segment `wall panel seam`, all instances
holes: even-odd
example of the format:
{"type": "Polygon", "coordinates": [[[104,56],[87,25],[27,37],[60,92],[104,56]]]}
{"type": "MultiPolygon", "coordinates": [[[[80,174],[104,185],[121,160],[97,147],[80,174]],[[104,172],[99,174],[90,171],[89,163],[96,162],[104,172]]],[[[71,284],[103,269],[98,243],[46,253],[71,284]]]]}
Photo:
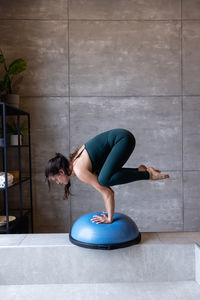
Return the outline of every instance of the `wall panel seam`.
{"type": "Polygon", "coordinates": [[[181,35],[180,39],[181,45],[181,121],[182,139],[182,212],[183,222],[183,226],[182,230],[184,231],[185,226],[184,217],[184,209],[185,211],[184,204],[184,187],[183,170],[183,165],[184,163],[183,158],[184,160],[183,153],[183,45],[182,41],[183,37],[183,23],[182,19],[183,11],[183,7],[182,0],[181,1],[181,35]]]}
{"type": "MultiPolygon", "coordinates": [[[[68,90],[69,104],[68,108],[69,120],[69,129],[68,127],[69,143],[68,151],[70,154],[71,142],[71,132],[70,128],[71,118],[70,114],[71,106],[71,102],[70,95],[71,97],[70,86],[70,40],[69,36],[70,32],[69,25],[70,27],[69,20],[69,5],[70,1],[68,1],[67,14],[67,19],[68,25],[67,30],[67,34],[68,52],[67,56],[68,55],[67,59],[68,65],[68,90]]],[[[71,196],[69,196],[69,229],[71,228],[72,222],[72,211],[71,200],[71,196]]]]}

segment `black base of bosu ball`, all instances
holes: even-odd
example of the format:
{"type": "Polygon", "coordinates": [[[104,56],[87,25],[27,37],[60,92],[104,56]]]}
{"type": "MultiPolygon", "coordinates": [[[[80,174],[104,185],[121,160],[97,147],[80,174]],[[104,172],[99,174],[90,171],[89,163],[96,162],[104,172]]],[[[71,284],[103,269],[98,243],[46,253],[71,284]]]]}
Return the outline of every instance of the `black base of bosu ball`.
{"type": "Polygon", "coordinates": [[[120,213],[114,213],[113,222],[108,224],[102,223],[98,224],[91,221],[94,215],[102,215],[101,211],[96,213],[91,213],[81,216],[73,225],[69,237],[70,241],[75,245],[87,248],[109,250],[126,247],[137,244],[141,241],[141,235],[135,223],[131,218],[124,214],[120,213]]]}

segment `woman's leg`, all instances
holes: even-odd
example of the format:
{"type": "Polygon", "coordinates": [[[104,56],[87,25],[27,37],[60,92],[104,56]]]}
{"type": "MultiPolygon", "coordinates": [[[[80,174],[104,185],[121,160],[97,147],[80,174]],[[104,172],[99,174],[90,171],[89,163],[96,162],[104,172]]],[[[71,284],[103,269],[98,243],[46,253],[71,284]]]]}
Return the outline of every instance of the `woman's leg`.
{"type": "Polygon", "coordinates": [[[114,131],[111,132],[108,140],[112,146],[112,148],[99,174],[98,179],[99,183],[104,186],[111,186],[116,185],[123,184],[139,180],[149,179],[149,171],[140,171],[135,168],[121,168],[126,162],[135,148],[135,138],[129,131],[123,130],[114,131]]]}

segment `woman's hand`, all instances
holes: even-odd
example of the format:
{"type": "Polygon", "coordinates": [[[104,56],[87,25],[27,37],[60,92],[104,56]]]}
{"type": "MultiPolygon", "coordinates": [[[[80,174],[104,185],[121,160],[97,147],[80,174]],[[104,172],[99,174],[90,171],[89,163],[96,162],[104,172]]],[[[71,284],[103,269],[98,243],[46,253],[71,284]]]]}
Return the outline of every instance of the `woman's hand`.
{"type": "Polygon", "coordinates": [[[94,215],[92,219],[90,220],[94,223],[95,222],[96,224],[105,223],[112,223],[112,222],[104,213],[100,214],[103,216],[94,215]]]}

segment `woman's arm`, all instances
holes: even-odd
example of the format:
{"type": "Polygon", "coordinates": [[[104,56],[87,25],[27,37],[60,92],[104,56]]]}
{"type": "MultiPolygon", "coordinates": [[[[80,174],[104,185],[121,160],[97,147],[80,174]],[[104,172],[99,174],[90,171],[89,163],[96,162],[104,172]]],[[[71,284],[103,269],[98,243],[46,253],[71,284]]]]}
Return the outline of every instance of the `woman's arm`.
{"type": "Polygon", "coordinates": [[[104,200],[105,207],[108,214],[108,216],[107,218],[105,214],[103,214],[103,217],[97,216],[93,216],[96,218],[92,219],[92,220],[97,223],[111,223],[113,220],[114,211],[115,205],[114,196],[114,192],[110,187],[106,187],[99,184],[97,177],[98,176],[92,173],[88,170],[86,169],[82,170],[78,169],[79,170],[74,169],[76,176],[82,181],[89,184],[95,188],[96,190],[100,192],[104,200]]]}

